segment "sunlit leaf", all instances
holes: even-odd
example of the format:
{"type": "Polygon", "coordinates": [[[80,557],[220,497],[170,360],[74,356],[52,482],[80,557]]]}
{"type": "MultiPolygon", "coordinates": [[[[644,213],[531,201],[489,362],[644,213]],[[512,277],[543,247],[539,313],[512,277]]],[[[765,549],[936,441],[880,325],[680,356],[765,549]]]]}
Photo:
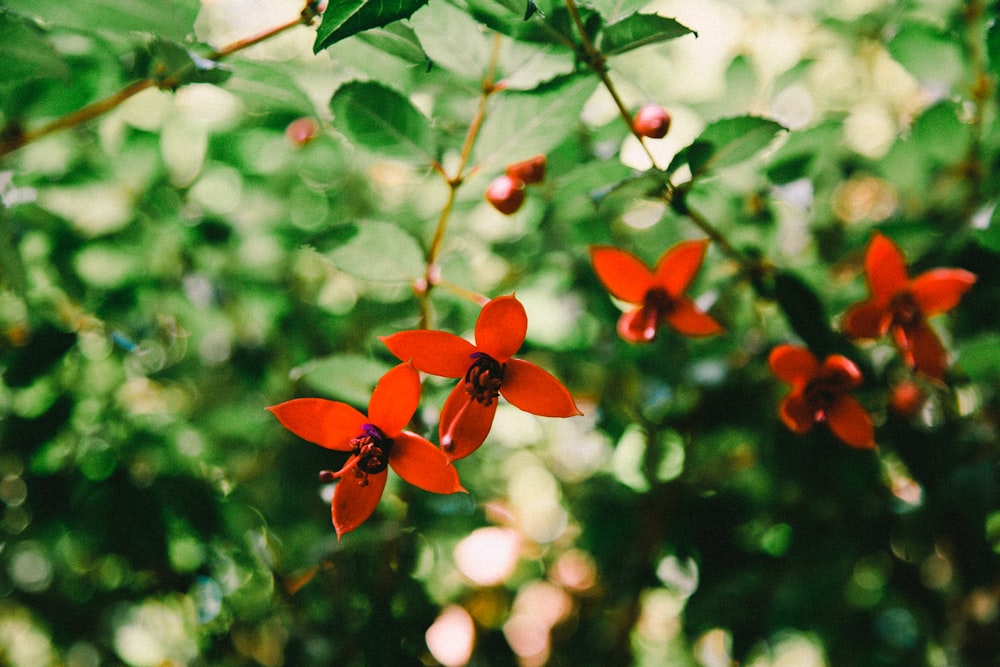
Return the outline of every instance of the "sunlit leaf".
{"type": "Polygon", "coordinates": [[[501,95],[495,104],[490,106],[473,153],[473,162],[483,167],[497,163],[506,164],[548,152],[576,129],[582,107],[597,86],[596,78],[584,75],[563,77],[529,92],[513,92],[501,95]]]}
{"type": "Polygon", "coordinates": [[[685,163],[689,164],[693,176],[697,177],[709,172],[738,164],[754,156],[771,144],[779,132],[783,130],[783,126],[775,121],[755,116],[738,116],[715,121],[706,128],[693,143],[678,153],[669,166],[668,171],[672,171],[685,163]]]}
{"type": "Polygon", "coordinates": [[[372,81],[354,81],[341,86],[330,101],[334,127],[345,135],[352,143],[380,154],[397,159],[429,163],[433,158],[434,142],[430,124],[426,117],[415,108],[405,96],[392,89],[372,81]]]}
{"type": "Polygon", "coordinates": [[[362,279],[378,282],[400,282],[411,281],[422,275],[424,268],[424,253],[419,244],[412,236],[397,226],[387,222],[367,221],[350,226],[356,231],[345,244],[338,247],[329,252],[328,256],[335,266],[349,274],[362,279]]]}
{"type": "Polygon", "coordinates": [[[623,53],[644,46],[674,39],[689,34],[696,34],[694,31],[671,18],[663,17],[656,14],[646,14],[634,13],[620,20],[605,26],[601,33],[600,49],[603,54],[607,56],[623,53]]]}
{"type": "Polygon", "coordinates": [[[40,31],[25,20],[5,10],[0,9],[0,86],[12,85],[25,80],[40,78],[53,78],[63,80],[69,78],[69,69],[58,53],[40,31]]]}
{"type": "Polygon", "coordinates": [[[372,28],[384,27],[392,23],[409,17],[418,9],[427,3],[427,0],[342,0],[331,2],[323,15],[322,22],[317,31],[316,39],[313,48],[316,53],[343,39],[372,28]]]}
{"type": "Polygon", "coordinates": [[[382,375],[391,368],[390,364],[369,356],[354,354],[340,354],[313,360],[294,371],[294,375],[300,378],[313,389],[322,393],[324,397],[345,402],[362,410],[366,409],[372,390],[382,375]]]}
{"type": "Polygon", "coordinates": [[[198,0],[88,0],[84,2],[39,2],[35,0],[4,0],[6,6],[28,16],[34,16],[52,25],[90,32],[99,31],[122,32],[145,32],[169,39],[183,39],[192,33],[195,19],[200,7],[198,0]]]}
{"type": "Polygon", "coordinates": [[[364,41],[388,54],[395,56],[408,63],[422,65],[427,63],[428,57],[417,35],[411,26],[400,22],[396,22],[381,28],[374,28],[359,34],[358,39],[364,41]]]}

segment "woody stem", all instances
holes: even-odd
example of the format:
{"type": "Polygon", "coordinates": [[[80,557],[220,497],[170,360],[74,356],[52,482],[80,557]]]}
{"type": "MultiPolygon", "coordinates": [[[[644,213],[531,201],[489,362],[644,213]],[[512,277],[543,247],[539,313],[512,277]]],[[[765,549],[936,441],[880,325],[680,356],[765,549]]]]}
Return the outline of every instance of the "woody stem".
{"type": "Polygon", "coordinates": [[[622,119],[632,134],[639,142],[653,166],[657,166],[656,160],[645,141],[645,137],[640,134],[635,130],[632,120],[632,115],[621,98],[608,72],[605,57],[589,38],[575,0],[565,0],[566,7],[580,36],[584,52],[584,60],[593,72],[597,75],[612,98],[622,119]]]}

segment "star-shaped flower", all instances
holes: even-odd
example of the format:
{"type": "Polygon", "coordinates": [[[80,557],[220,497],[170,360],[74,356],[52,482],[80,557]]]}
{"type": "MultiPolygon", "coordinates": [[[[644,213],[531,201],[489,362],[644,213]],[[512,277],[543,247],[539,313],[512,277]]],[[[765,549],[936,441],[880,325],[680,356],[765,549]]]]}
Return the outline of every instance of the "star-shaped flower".
{"type": "Polygon", "coordinates": [[[650,270],[643,261],[625,250],[607,246],[594,246],[590,251],[593,268],[598,278],[613,297],[638,307],[623,313],[618,322],[617,328],[620,336],[629,343],[645,343],[654,340],[663,321],[680,333],[689,336],[706,336],[720,333],[723,329],[715,319],[697,308],[692,299],[684,294],[700,269],[709,240],[682,241],[665,252],[659,259],[654,269],[650,270]]]}
{"type": "Polygon", "coordinates": [[[906,363],[934,379],[943,379],[947,368],[947,353],[937,334],[926,319],[956,307],[963,294],[976,282],[976,275],[962,269],[944,268],[930,270],[910,280],[904,255],[895,243],[880,233],[876,233],[868,245],[864,263],[871,298],[850,308],[844,318],[844,330],[852,337],[876,339],[890,332],[906,363]]]}
{"type": "Polygon", "coordinates": [[[788,428],[799,435],[809,431],[815,423],[826,422],[834,435],[850,446],[858,448],[871,448],[875,446],[873,425],[868,412],[849,392],[863,382],[862,374],[853,362],[841,355],[830,355],[821,364],[809,350],[803,347],[785,344],[773,349],[769,357],[769,364],[776,377],[791,385],[792,389],[779,406],[779,416],[788,428]]]}
{"type": "Polygon", "coordinates": [[[568,390],[551,374],[531,362],[513,357],[524,341],[527,329],[527,316],[522,304],[512,295],[495,298],[484,305],[475,325],[475,344],[450,332],[427,330],[408,330],[381,338],[393,354],[402,360],[410,361],[417,370],[434,375],[461,379],[446,400],[440,416],[439,431],[441,446],[450,461],[461,459],[477,450],[490,431],[500,395],[522,410],[539,416],[568,417],[581,414],[568,390]]]}
{"type": "Polygon", "coordinates": [[[374,511],[384,491],[389,466],[406,481],[424,490],[442,494],[464,491],[454,467],[450,465],[441,450],[424,438],[404,429],[418,407],[420,396],[420,375],[410,364],[399,364],[382,376],[371,395],[368,416],[344,403],[317,398],[294,399],[268,408],[286,428],[298,436],[328,449],[352,453],[343,467],[335,473],[325,472],[322,477],[330,480],[339,478],[332,500],[332,520],[339,538],[361,525],[374,511]]]}

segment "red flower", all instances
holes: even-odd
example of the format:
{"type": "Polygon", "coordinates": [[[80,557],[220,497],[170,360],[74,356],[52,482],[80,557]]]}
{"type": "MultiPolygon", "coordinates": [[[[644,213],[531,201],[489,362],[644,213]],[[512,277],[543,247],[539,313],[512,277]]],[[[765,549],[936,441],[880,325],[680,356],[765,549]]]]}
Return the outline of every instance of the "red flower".
{"type": "Polygon", "coordinates": [[[410,361],[416,369],[434,375],[462,379],[448,397],[442,409],[439,427],[441,445],[450,461],[466,457],[480,446],[490,431],[497,406],[497,396],[502,395],[516,407],[539,416],[568,417],[581,414],[567,389],[554,377],[533,363],[512,357],[522,345],[527,331],[527,318],[524,308],[514,295],[495,298],[484,305],[475,326],[475,344],[448,332],[424,330],[403,331],[381,339],[397,358],[410,361]]]}
{"type": "Polygon", "coordinates": [[[873,428],[870,416],[857,400],[849,395],[849,391],[862,383],[862,376],[855,364],[842,355],[829,355],[821,365],[809,350],[803,347],[784,344],[773,349],[769,357],[769,363],[775,376],[792,386],[791,392],[783,399],[779,408],[779,415],[788,428],[798,434],[806,433],[816,423],[825,421],[836,436],[851,447],[871,448],[875,446],[873,428]]]}
{"type": "Polygon", "coordinates": [[[328,449],[353,453],[343,467],[335,473],[325,472],[322,476],[330,479],[341,478],[334,492],[332,504],[332,520],[339,538],[358,527],[373,513],[385,488],[388,466],[412,485],[434,493],[451,493],[463,490],[456,472],[439,449],[420,435],[403,430],[418,407],[420,395],[419,373],[410,364],[399,364],[382,376],[371,395],[368,417],[345,403],[316,398],[295,399],[268,408],[284,426],[298,436],[328,449]]]}
{"type": "Polygon", "coordinates": [[[947,354],[937,334],[927,322],[927,318],[948,311],[957,305],[963,294],[976,282],[976,276],[966,270],[946,268],[930,270],[910,280],[904,256],[896,244],[880,233],[876,233],[870,242],[865,257],[865,272],[871,296],[868,300],[852,306],[845,315],[844,328],[849,335],[858,338],[880,338],[890,331],[906,363],[932,378],[943,379],[947,365],[947,354]]]}
{"type": "Polygon", "coordinates": [[[679,333],[689,336],[706,336],[720,333],[723,329],[714,318],[698,309],[691,298],[683,295],[700,268],[709,240],[681,241],[663,254],[652,271],[639,259],[627,251],[607,246],[591,247],[591,259],[595,273],[611,295],[638,308],[625,312],[618,321],[618,332],[623,339],[631,343],[645,343],[654,339],[662,322],[666,322],[679,333]]]}

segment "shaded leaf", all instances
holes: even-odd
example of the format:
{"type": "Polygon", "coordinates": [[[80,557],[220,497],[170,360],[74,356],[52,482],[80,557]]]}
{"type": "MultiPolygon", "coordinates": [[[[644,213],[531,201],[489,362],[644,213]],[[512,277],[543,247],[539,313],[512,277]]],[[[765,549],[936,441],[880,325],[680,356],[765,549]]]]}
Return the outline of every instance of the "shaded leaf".
{"type": "Polygon", "coordinates": [[[689,164],[693,179],[708,172],[738,164],[752,157],[769,145],[784,127],[775,121],[755,116],[738,116],[719,120],[709,125],[693,143],[679,152],[672,161],[667,171],[672,171],[685,163],[689,164]]]}
{"type": "MultiPolygon", "coordinates": [[[[537,43],[557,44],[568,49],[575,41],[575,34],[567,10],[561,4],[548,7],[543,2],[536,2],[536,11],[526,19],[526,8],[523,0],[469,0],[467,7],[468,14],[477,21],[496,31],[522,41],[537,43]]],[[[586,18],[592,16],[599,17],[594,11],[580,6],[581,15],[586,18]]]]}
{"type": "Polygon", "coordinates": [[[207,83],[216,84],[221,83],[230,77],[232,72],[220,63],[203,57],[179,44],[161,39],[155,39],[150,46],[152,61],[150,67],[149,76],[165,87],[174,88],[194,83],[207,83]]]}
{"type": "Polygon", "coordinates": [[[78,337],[73,333],[62,331],[50,326],[46,326],[33,331],[29,341],[25,346],[18,348],[12,360],[7,364],[3,374],[3,382],[10,387],[25,387],[47,372],[72,349],[78,337]]]}
{"type": "Polygon", "coordinates": [[[403,160],[429,162],[433,159],[434,143],[429,120],[415,108],[406,97],[392,89],[372,81],[354,81],[343,85],[336,92],[330,102],[334,127],[345,135],[352,143],[383,155],[403,160]]]}
{"type": "Polygon", "coordinates": [[[424,268],[424,253],[419,244],[410,234],[391,223],[370,221],[348,226],[356,231],[346,243],[329,252],[328,256],[335,266],[347,273],[359,278],[376,282],[408,282],[422,275],[424,268]]]}
{"type": "Polygon", "coordinates": [[[69,68],[45,37],[41,31],[24,19],[0,8],[0,86],[13,85],[25,80],[36,79],[52,79],[67,80],[70,75],[69,68]]]}
{"type": "Polygon", "coordinates": [[[317,53],[339,41],[366,30],[383,27],[395,22],[409,17],[418,9],[426,4],[428,0],[342,0],[335,2],[331,2],[323,15],[322,22],[318,29],[313,49],[317,53]]]}
{"type": "Polygon", "coordinates": [[[483,168],[496,163],[506,164],[548,152],[575,130],[582,107],[597,86],[597,78],[584,75],[571,75],[554,80],[529,92],[503,95],[488,111],[473,153],[473,163],[483,168]]]}
{"type": "Polygon", "coordinates": [[[601,33],[600,47],[603,54],[607,56],[623,53],[644,46],[670,40],[689,34],[696,34],[693,30],[681,24],[674,19],[660,16],[656,14],[646,14],[634,13],[616,22],[606,25],[601,33]]]}
{"type": "Polygon", "coordinates": [[[824,307],[815,291],[797,276],[787,271],[779,271],[775,276],[774,292],[776,300],[783,311],[791,327],[816,355],[821,357],[833,352],[837,338],[830,326],[824,307]]]}

